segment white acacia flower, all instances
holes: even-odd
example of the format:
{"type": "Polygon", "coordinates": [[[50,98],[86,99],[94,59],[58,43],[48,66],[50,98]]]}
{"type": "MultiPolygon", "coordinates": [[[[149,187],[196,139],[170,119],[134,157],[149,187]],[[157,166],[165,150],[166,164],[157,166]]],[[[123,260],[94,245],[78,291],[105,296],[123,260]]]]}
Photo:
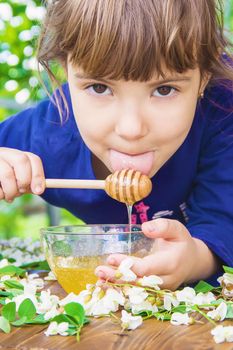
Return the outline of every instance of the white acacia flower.
{"type": "Polygon", "coordinates": [[[6,258],[5,258],[1,260],[0,261],[0,268],[2,268],[6,266],[10,265],[10,264],[6,258]]]}
{"type": "Polygon", "coordinates": [[[60,307],[61,306],[64,306],[69,303],[71,302],[75,302],[79,303],[83,306],[86,315],[90,315],[90,311],[92,306],[91,301],[93,302],[92,297],[92,293],[88,290],[83,290],[77,295],[73,293],[69,293],[66,297],[59,302],[60,307]]]}
{"type": "Polygon", "coordinates": [[[150,311],[154,313],[159,311],[156,305],[155,304],[153,305],[147,300],[146,300],[139,304],[133,304],[129,305],[133,314],[137,314],[143,311],[150,311]]]}
{"type": "Polygon", "coordinates": [[[130,287],[126,289],[125,290],[125,295],[128,296],[130,305],[131,304],[140,304],[145,301],[148,296],[148,293],[143,289],[145,288],[137,287],[130,287]]]}
{"type": "Polygon", "coordinates": [[[175,292],[177,300],[180,302],[186,302],[184,303],[193,305],[193,299],[195,298],[196,294],[195,290],[193,288],[189,287],[186,287],[179,291],[177,291],[175,292]]]}
{"type": "Polygon", "coordinates": [[[221,302],[216,309],[213,310],[208,312],[207,315],[208,316],[214,320],[217,321],[223,321],[225,319],[227,312],[227,304],[225,302],[221,302]]]}
{"type": "Polygon", "coordinates": [[[137,275],[130,269],[133,265],[133,259],[131,258],[127,258],[123,260],[116,271],[116,278],[118,278],[118,275],[120,279],[127,282],[131,282],[136,280],[137,279],[137,275]]]}
{"type": "Polygon", "coordinates": [[[125,299],[121,291],[118,291],[112,288],[107,289],[106,293],[99,287],[97,287],[94,291],[91,300],[84,306],[86,313],[86,315],[93,316],[99,316],[108,314],[111,312],[115,312],[119,309],[119,305],[124,305],[125,301],[125,299]]]}
{"type": "Polygon", "coordinates": [[[106,299],[107,299],[112,302],[116,304],[121,305],[123,306],[125,302],[125,298],[121,290],[118,291],[112,288],[108,288],[105,295],[106,299]]]}
{"type": "Polygon", "coordinates": [[[110,307],[114,304],[112,304],[107,301],[106,298],[104,298],[96,302],[91,301],[86,307],[85,312],[87,316],[94,316],[99,317],[97,316],[107,315],[111,312],[113,312],[117,311],[118,308],[116,308],[115,303],[113,308],[110,307]]]}
{"type": "Polygon", "coordinates": [[[51,271],[50,271],[47,276],[44,277],[44,280],[52,281],[57,280],[57,279],[53,272],[51,271]]]}
{"type": "Polygon", "coordinates": [[[222,343],[226,341],[227,342],[233,342],[233,326],[226,326],[218,325],[218,326],[211,330],[211,333],[214,337],[215,342],[218,343],[222,343]]]}
{"type": "Polygon", "coordinates": [[[173,306],[176,307],[180,304],[180,303],[175,296],[175,294],[170,293],[166,293],[164,296],[164,308],[169,311],[170,311],[173,306]]]}
{"type": "Polygon", "coordinates": [[[53,307],[52,305],[52,308],[47,311],[44,315],[44,319],[47,320],[49,320],[60,314],[62,312],[58,311],[58,310],[55,304],[53,307]]]}
{"type": "Polygon", "coordinates": [[[32,280],[36,278],[39,278],[39,275],[36,273],[30,273],[32,274],[28,274],[27,278],[28,280],[32,280]]]}
{"type": "Polygon", "coordinates": [[[20,279],[20,283],[25,286],[29,286],[29,285],[33,288],[34,286],[36,290],[43,289],[44,287],[44,282],[42,278],[36,278],[35,274],[33,274],[32,278],[30,274],[27,278],[20,279]]]}
{"type": "Polygon", "coordinates": [[[170,321],[172,325],[189,325],[193,323],[193,319],[190,317],[189,317],[188,313],[183,314],[178,312],[176,312],[172,314],[171,319],[170,321]]]}
{"type": "Polygon", "coordinates": [[[154,289],[158,290],[161,288],[157,285],[159,285],[163,283],[163,281],[159,276],[153,275],[149,275],[151,276],[145,276],[142,278],[138,279],[138,281],[137,282],[142,286],[154,288],[154,289]]]}
{"type": "Polygon", "coordinates": [[[84,291],[81,291],[79,295],[76,294],[72,292],[70,293],[64,298],[59,301],[59,305],[61,306],[65,306],[67,304],[72,302],[76,302],[81,303],[81,302],[86,296],[90,294],[87,290],[82,290],[84,291]]]}
{"type": "Polygon", "coordinates": [[[133,330],[140,326],[142,324],[143,320],[141,316],[132,316],[132,314],[130,313],[128,313],[124,310],[122,310],[121,324],[123,329],[128,329],[133,330]]]}
{"type": "MultiPolygon", "coordinates": [[[[216,301],[216,298],[212,292],[204,293],[201,292],[197,294],[194,298],[192,304],[194,305],[211,304],[211,302],[216,301]]],[[[209,309],[209,307],[205,307],[205,309],[209,309]]]]}
{"type": "Polygon", "coordinates": [[[222,285],[228,286],[229,285],[233,285],[233,274],[229,273],[224,273],[224,274],[216,280],[222,285]]]}
{"type": "Polygon", "coordinates": [[[31,282],[23,281],[25,280],[20,280],[20,283],[24,286],[24,290],[23,293],[26,294],[30,294],[35,295],[37,291],[37,289],[35,285],[34,286],[31,282]]]}
{"type": "Polygon", "coordinates": [[[216,280],[219,282],[223,289],[223,295],[224,295],[228,297],[233,297],[233,274],[229,273],[224,273],[223,276],[220,277],[216,280]]]}
{"type": "Polygon", "coordinates": [[[39,302],[37,308],[37,313],[41,314],[46,313],[52,309],[54,307],[56,308],[58,305],[59,301],[59,297],[55,295],[51,295],[50,290],[46,290],[48,291],[42,291],[39,298],[39,302]]]}
{"type": "Polygon", "coordinates": [[[67,329],[68,331],[69,323],[67,322],[62,322],[58,324],[58,323],[54,321],[55,322],[51,322],[47,330],[44,332],[46,336],[49,336],[59,334],[63,336],[67,336],[68,334],[67,329]]]}

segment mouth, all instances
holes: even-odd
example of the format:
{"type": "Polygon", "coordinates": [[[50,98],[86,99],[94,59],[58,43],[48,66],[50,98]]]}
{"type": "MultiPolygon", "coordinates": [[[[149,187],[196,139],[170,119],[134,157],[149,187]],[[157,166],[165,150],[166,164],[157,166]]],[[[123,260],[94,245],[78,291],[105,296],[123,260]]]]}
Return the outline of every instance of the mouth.
{"type": "Polygon", "coordinates": [[[153,166],[154,158],[154,152],[150,151],[142,153],[134,154],[129,154],[121,152],[111,149],[109,153],[110,164],[113,172],[122,170],[123,169],[130,169],[137,170],[146,175],[150,174],[153,166]]]}

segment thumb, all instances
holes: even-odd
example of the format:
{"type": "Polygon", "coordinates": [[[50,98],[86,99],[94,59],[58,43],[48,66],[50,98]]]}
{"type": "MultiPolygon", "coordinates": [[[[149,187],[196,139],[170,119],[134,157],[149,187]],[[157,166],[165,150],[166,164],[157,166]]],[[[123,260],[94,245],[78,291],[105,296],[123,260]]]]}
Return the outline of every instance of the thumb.
{"type": "Polygon", "coordinates": [[[183,240],[191,235],[183,224],[176,220],[168,219],[164,218],[160,218],[158,219],[146,222],[142,224],[142,230],[144,234],[148,237],[153,238],[162,238],[167,240],[178,241],[183,240]]]}

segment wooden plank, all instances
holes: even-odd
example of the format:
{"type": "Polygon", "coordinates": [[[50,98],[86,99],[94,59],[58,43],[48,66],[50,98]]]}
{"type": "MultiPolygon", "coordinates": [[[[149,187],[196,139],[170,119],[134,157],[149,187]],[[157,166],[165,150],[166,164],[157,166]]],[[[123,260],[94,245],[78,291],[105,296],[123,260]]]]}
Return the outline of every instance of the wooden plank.
{"type": "MultiPolygon", "coordinates": [[[[202,324],[197,324],[190,326],[173,326],[168,322],[163,322],[152,319],[145,321],[142,326],[135,330],[127,333],[127,335],[122,335],[120,331],[119,325],[115,324],[108,318],[91,319],[91,323],[83,328],[81,335],[81,341],[77,343],[75,336],[70,337],[54,336],[47,337],[43,332],[47,329],[47,325],[40,325],[14,328],[10,334],[0,333],[0,349],[9,350],[15,349],[20,350],[74,350],[78,349],[85,350],[99,350],[103,348],[106,350],[150,350],[154,349],[165,350],[212,350],[233,350],[233,344],[229,343],[221,344],[216,344],[210,332],[212,325],[206,321],[202,324]]],[[[50,287],[52,293],[59,295],[60,297],[64,297],[65,293],[58,284],[57,282],[47,284],[46,289],[50,287]]],[[[223,324],[228,325],[233,323],[229,321],[223,324]]]]}

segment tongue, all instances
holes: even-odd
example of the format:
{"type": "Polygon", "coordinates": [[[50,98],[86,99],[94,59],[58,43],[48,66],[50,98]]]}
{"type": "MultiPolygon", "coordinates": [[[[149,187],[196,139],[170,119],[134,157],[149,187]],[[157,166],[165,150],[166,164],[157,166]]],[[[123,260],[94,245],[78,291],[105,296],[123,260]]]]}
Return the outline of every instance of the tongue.
{"type": "Polygon", "coordinates": [[[130,155],[112,150],[110,152],[110,161],[113,172],[122,170],[123,169],[128,169],[126,168],[137,170],[146,175],[148,175],[150,172],[153,164],[153,160],[154,156],[153,152],[148,152],[136,155],[130,155]]]}

